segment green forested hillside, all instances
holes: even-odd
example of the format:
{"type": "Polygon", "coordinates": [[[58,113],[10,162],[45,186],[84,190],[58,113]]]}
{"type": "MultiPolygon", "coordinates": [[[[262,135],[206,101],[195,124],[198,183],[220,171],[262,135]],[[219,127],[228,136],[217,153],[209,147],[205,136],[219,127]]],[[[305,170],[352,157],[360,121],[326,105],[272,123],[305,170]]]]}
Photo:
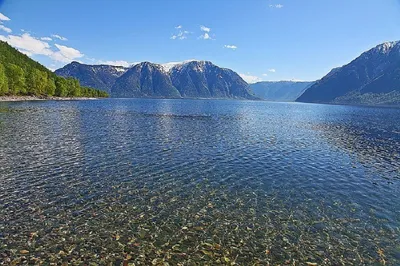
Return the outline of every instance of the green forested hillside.
{"type": "Polygon", "coordinates": [[[108,97],[106,92],[90,88],[80,86],[79,81],[73,78],[64,78],[58,76],[37,62],[31,59],[27,56],[9,45],[6,42],[0,41],[0,96],[9,95],[21,95],[44,96],[73,97],[108,97]]]}

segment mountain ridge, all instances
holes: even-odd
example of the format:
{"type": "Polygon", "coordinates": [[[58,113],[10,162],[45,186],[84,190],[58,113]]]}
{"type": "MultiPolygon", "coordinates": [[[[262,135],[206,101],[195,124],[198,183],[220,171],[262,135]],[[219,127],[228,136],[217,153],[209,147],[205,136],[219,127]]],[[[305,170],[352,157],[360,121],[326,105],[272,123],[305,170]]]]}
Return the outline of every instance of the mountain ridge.
{"type": "Polygon", "coordinates": [[[314,83],[314,81],[298,81],[283,80],[279,81],[262,81],[250,84],[251,89],[252,89],[256,96],[268,101],[291,102],[295,101],[304,91],[306,89],[314,83]]]}
{"type": "Polygon", "coordinates": [[[227,68],[222,68],[215,65],[212,62],[203,60],[189,60],[181,62],[174,62],[166,64],[160,64],[152,63],[147,61],[135,64],[128,68],[120,68],[124,70],[117,73],[110,70],[117,66],[101,65],[88,65],[75,62],[69,64],[54,72],[59,75],[77,78],[83,84],[96,84],[98,88],[109,92],[112,97],[121,97],[125,98],[134,97],[180,98],[222,98],[245,99],[259,99],[252,94],[248,84],[235,72],[227,68]],[[100,71],[94,71],[105,67],[109,67],[104,73],[100,71]]]}
{"type": "Polygon", "coordinates": [[[143,62],[133,66],[126,72],[116,80],[114,84],[111,88],[111,93],[113,97],[125,98],[138,97],[157,97],[177,98],[180,96],[178,91],[173,86],[168,74],[161,65],[148,62],[143,62]]]}
{"type": "Polygon", "coordinates": [[[348,104],[387,105],[400,105],[400,41],[386,42],[374,47],[363,53],[349,63],[339,68],[335,68],[309,88],[296,100],[300,102],[323,103],[348,104]]]}
{"type": "Polygon", "coordinates": [[[54,73],[60,76],[65,77],[75,77],[75,79],[79,72],[79,78],[80,82],[86,86],[96,88],[110,93],[110,89],[115,82],[115,80],[126,72],[129,68],[124,67],[120,66],[106,65],[107,64],[93,65],[84,64],[74,61],[69,64],[59,69],[57,69],[54,73]]]}

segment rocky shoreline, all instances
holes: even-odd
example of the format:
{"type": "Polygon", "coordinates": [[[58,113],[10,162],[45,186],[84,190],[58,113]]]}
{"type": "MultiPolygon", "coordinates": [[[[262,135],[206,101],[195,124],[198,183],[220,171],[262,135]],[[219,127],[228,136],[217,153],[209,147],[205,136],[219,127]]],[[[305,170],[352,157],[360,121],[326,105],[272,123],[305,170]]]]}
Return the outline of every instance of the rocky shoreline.
{"type": "Polygon", "coordinates": [[[0,102],[5,102],[24,101],[29,101],[48,100],[65,101],[86,100],[95,100],[99,98],[81,97],[65,97],[45,96],[0,96],[0,102]]]}

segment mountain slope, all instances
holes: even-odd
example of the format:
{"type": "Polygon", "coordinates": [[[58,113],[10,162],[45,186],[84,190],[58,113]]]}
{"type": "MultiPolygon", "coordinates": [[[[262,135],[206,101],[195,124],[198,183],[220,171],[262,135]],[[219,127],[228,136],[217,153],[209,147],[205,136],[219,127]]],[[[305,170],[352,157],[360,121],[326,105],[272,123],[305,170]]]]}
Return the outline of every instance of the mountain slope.
{"type": "Polygon", "coordinates": [[[137,97],[157,97],[176,98],[181,96],[177,89],[173,86],[170,78],[167,72],[166,73],[161,65],[145,62],[143,62],[132,67],[127,72],[117,79],[111,90],[112,97],[126,98],[137,97]]]}
{"type": "Polygon", "coordinates": [[[255,98],[251,92],[248,84],[235,72],[229,69],[219,67],[208,61],[192,61],[183,64],[177,65],[171,68],[169,72],[173,84],[179,91],[182,97],[197,98],[236,98],[251,99],[255,98]]]}
{"type": "Polygon", "coordinates": [[[192,60],[180,63],[178,62],[161,65],[147,62],[137,64],[128,69],[117,69],[116,71],[114,66],[90,66],[74,62],[55,72],[61,75],[74,77],[80,80],[83,84],[93,86],[109,92],[112,97],[119,97],[128,98],[132,97],[185,98],[226,98],[249,99],[258,99],[252,93],[248,84],[235,72],[229,69],[219,67],[207,61],[200,61],[192,60]]]}
{"type": "Polygon", "coordinates": [[[108,94],[103,91],[82,87],[77,79],[59,77],[48,69],[11,46],[7,42],[0,41],[0,95],[12,96],[16,95],[21,96],[27,95],[40,97],[45,96],[76,97],[106,97],[108,94]]]}
{"type": "Polygon", "coordinates": [[[278,81],[274,82],[265,81],[261,82],[250,84],[250,86],[256,96],[266,100],[273,101],[288,102],[295,101],[309,86],[313,84],[313,82],[307,82],[285,81],[278,81]]]}
{"type": "Polygon", "coordinates": [[[78,79],[82,85],[99,89],[105,91],[109,93],[111,88],[114,84],[117,78],[118,78],[122,75],[129,69],[121,66],[99,65],[90,65],[82,64],[77,62],[73,62],[54,72],[58,75],[65,77],[73,77],[78,79]]]}
{"type": "Polygon", "coordinates": [[[366,104],[377,105],[382,104],[387,105],[400,104],[400,42],[388,42],[379,45],[363,54],[348,64],[331,72],[305,91],[296,101],[302,102],[328,103],[351,104],[366,104]]]}

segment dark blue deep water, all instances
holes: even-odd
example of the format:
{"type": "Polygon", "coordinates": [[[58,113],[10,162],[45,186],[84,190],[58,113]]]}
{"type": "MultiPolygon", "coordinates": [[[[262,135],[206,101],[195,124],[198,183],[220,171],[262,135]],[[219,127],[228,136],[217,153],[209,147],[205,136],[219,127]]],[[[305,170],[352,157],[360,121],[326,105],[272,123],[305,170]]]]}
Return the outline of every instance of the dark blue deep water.
{"type": "Polygon", "coordinates": [[[243,101],[207,100],[107,99],[103,100],[59,102],[55,101],[0,103],[0,262],[13,265],[49,263],[79,265],[95,262],[100,265],[190,265],[385,265],[400,265],[400,109],[243,101]]]}

